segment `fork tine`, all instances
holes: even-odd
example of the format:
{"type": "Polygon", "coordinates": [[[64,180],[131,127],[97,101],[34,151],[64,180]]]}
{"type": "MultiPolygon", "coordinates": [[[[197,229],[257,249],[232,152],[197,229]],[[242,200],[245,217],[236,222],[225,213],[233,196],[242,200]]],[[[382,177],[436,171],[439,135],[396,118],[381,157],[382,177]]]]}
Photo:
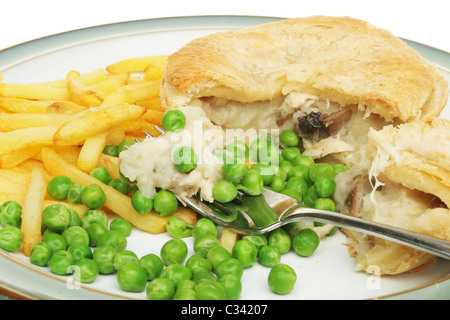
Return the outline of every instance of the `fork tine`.
{"type": "Polygon", "coordinates": [[[156,130],[162,134],[166,133],[165,132],[165,130],[160,127],[156,125],[154,126],[156,130]]]}
{"type": "Polygon", "coordinates": [[[154,138],[154,136],[149,133],[150,132],[144,131],[145,135],[150,138],[154,138]]]}

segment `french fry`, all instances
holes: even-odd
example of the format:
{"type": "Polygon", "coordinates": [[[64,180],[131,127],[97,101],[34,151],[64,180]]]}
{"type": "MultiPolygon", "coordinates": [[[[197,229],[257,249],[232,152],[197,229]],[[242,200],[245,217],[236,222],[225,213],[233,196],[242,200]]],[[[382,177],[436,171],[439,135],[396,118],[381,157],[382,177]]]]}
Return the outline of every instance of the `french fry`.
{"type": "Polygon", "coordinates": [[[147,109],[143,116],[142,117],[144,120],[156,125],[161,126],[162,122],[162,119],[164,115],[164,112],[162,111],[157,110],[147,109]]]}
{"type": "Polygon", "coordinates": [[[146,81],[161,79],[166,68],[168,61],[168,56],[155,56],[154,59],[145,70],[145,75],[144,73],[143,79],[146,81]]]}
{"type": "Polygon", "coordinates": [[[59,102],[54,102],[49,105],[46,110],[47,113],[52,114],[52,113],[59,114],[74,114],[81,113],[88,110],[88,107],[80,105],[74,102],[68,101],[61,101],[59,102]]]}
{"type": "Polygon", "coordinates": [[[106,145],[119,145],[125,138],[125,134],[124,129],[119,126],[115,126],[117,127],[113,127],[108,130],[107,135],[106,145]]]}
{"type": "Polygon", "coordinates": [[[146,81],[129,84],[120,88],[114,92],[110,94],[105,96],[104,104],[108,104],[127,103],[134,104],[138,101],[146,100],[158,97],[160,92],[160,80],[155,80],[153,81],[146,81]]]}
{"type": "Polygon", "coordinates": [[[44,145],[36,145],[27,147],[14,151],[4,154],[0,155],[0,168],[5,169],[9,169],[13,168],[27,160],[32,158],[39,154],[43,146],[44,145]]]}
{"type": "Polygon", "coordinates": [[[123,218],[127,220],[136,227],[144,231],[154,234],[162,233],[166,231],[166,224],[169,218],[170,217],[161,217],[153,211],[145,215],[141,215],[135,211],[131,204],[130,198],[112,187],[101,182],[97,179],[82,171],[75,166],[68,163],[54,151],[52,147],[44,147],[41,152],[44,165],[51,174],[55,176],[60,175],[65,175],[72,179],[76,183],[85,185],[98,184],[106,194],[106,199],[105,206],[113,212],[123,218]]]}
{"type": "Polygon", "coordinates": [[[34,127],[16,130],[3,133],[0,136],[0,155],[2,155],[15,151],[29,147],[40,145],[51,145],[53,142],[53,137],[58,127],[48,126],[44,127],[34,127]]]}
{"type": "Polygon", "coordinates": [[[83,143],[88,138],[106,131],[122,123],[135,120],[142,116],[145,111],[143,107],[123,103],[94,109],[78,118],[67,122],[58,128],[53,137],[53,143],[56,145],[77,145],[83,143]]]}
{"type": "Polygon", "coordinates": [[[88,173],[98,165],[99,158],[102,153],[106,143],[106,132],[94,136],[86,139],[80,151],[77,164],[78,168],[87,173],[88,173]]]}
{"type": "MultiPolygon", "coordinates": [[[[85,73],[80,74],[80,78],[83,82],[85,85],[90,86],[105,80],[107,77],[107,75],[104,69],[101,68],[85,73]]],[[[61,88],[67,88],[67,79],[60,79],[58,80],[50,81],[35,83],[33,83],[33,85],[44,86],[48,87],[61,88]]]]}
{"type": "Polygon", "coordinates": [[[96,107],[100,106],[103,102],[104,94],[89,88],[84,84],[80,77],[79,73],[75,71],[70,71],[67,75],[67,88],[70,98],[75,102],[83,106],[90,107],[96,107]]]}
{"type": "Polygon", "coordinates": [[[219,245],[223,247],[229,251],[231,253],[234,245],[239,239],[239,234],[233,230],[229,228],[224,228],[222,231],[221,237],[220,238],[219,245]]]}
{"type": "Polygon", "coordinates": [[[60,114],[30,113],[14,113],[12,114],[8,113],[0,112],[0,131],[4,132],[33,127],[50,126],[56,126],[73,119],[73,116],[66,114],[60,114]]]}
{"type": "Polygon", "coordinates": [[[112,179],[120,178],[120,173],[119,168],[120,170],[119,162],[119,158],[115,157],[105,154],[101,153],[98,164],[99,166],[103,166],[107,168],[109,173],[110,173],[112,179]]]}
{"type": "Polygon", "coordinates": [[[110,65],[106,67],[106,71],[110,73],[124,73],[143,72],[151,65],[157,63],[161,59],[160,56],[147,56],[145,57],[138,57],[122,60],[110,65]]]}
{"type": "Polygon", "coordinates": [[[42,214],[44,197],[46,193],[46,184],[44,177],[43,169],[36,168],[31,171],[30,181],[24,200],[22,211],[22,221],[21,228],[23,235],[23,252],[25,256],[29,257],[34,245],[41,240],[41,234],[42,214]]]}
{"type": "Polygon", "coordinates": [[[123,73],[125,74],[114,74],[110,75],[103,81],[89,86],[89,88],[95,91],[104,93],[105,94],[109,94],[115,91],[121,87],[126,85],[129,78],[129,74],[127,73],[123,73]]]}
{"type": "Polygon", "coordinates": [[[0,83],[0,95],[6,97],[19,98],[37,100],[61,100],[63,101],[71,99],[66,88],[58,88],[48,87],[36,85],[26,84],[4,83],[0,83]]]}
{"type": "Polygon", "coordinates": [[[137,101],[136,104],[144,107],[148,109],[156,110],[161,111],[162,109],[161,102],[159,97],[155,97],[157,98],[152,98],[145,100],[137,101]]]}
{"type": "Polygon", "coordinates": [[[1,107],[11,112],[18,113],[46,113],[48,107],[54,102],[44,101],[37,101],[20,98],[0,97],[0,107],[1,107]]]}

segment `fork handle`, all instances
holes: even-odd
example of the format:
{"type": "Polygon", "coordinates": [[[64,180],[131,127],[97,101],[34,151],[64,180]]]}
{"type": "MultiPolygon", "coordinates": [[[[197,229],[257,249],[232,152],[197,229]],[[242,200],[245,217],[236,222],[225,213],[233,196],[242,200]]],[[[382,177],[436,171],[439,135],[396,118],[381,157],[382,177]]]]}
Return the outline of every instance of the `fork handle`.
{"type": "Polygon", "coordinates": [[[310,219],[318,222],[322,222],[372,235],[403,244],[432,254],[446,259],[450,259],[450,241],[448,241],[387,225],[328,211],[301,207],[297,207],[291,211],[282,221],[283,225],[288,223],[310,219]]]}

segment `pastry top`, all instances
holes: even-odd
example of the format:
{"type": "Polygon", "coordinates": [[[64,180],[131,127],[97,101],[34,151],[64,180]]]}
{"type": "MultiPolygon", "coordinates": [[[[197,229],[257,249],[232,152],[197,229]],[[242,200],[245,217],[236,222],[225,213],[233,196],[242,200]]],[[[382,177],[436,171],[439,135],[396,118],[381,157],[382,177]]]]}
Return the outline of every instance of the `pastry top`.
{"type": "Polygon", "coordinates": [[[346,17],[312,16],[314,17],[286,19],[235,31],[220,32],[195,39],[170,56],[161,89],[162,104],[167,108],[176,108],[190,103],[193,99],[212,96],[248,103],[260,100],[269,100],[295,91],[315,95],[344,105],[355,104],[366,107],[369,112],[377,113],[389,121],[396,119],[407,121],[420,119],[428,121],[438,116],[444,107],[448,97],[448,83],[438,72],[435,66],[428,62],[418,53],[388,31],[375,27],[364,21],[346,17]]]}

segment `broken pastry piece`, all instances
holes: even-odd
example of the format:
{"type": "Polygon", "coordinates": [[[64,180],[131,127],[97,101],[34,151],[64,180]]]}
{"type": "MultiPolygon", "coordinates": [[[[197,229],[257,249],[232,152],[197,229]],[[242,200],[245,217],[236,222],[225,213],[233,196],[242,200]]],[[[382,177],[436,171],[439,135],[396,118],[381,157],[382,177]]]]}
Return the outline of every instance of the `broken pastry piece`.
{"type": "MultiPolygon", "coordinates": [[[[366,148],[366,161],[344,173],[339,174],[336,179],[338,185],[335,200],[340,212],[365,219],[398,227],[443,239],[450,240],[450,120],[436,119],[432,123],[416,122],[401,125],[397,127],[388,126],[379,131],[371,130],[366,148]]],[[[369,270],[376,266],[381,274],[396,274],[411,270],[430,263],[436,259],[433,255],[383,239],[349,230],[343,230],[349,241],[348,245],[350,254],[355,257],[357,270],[369,270]]]]}

